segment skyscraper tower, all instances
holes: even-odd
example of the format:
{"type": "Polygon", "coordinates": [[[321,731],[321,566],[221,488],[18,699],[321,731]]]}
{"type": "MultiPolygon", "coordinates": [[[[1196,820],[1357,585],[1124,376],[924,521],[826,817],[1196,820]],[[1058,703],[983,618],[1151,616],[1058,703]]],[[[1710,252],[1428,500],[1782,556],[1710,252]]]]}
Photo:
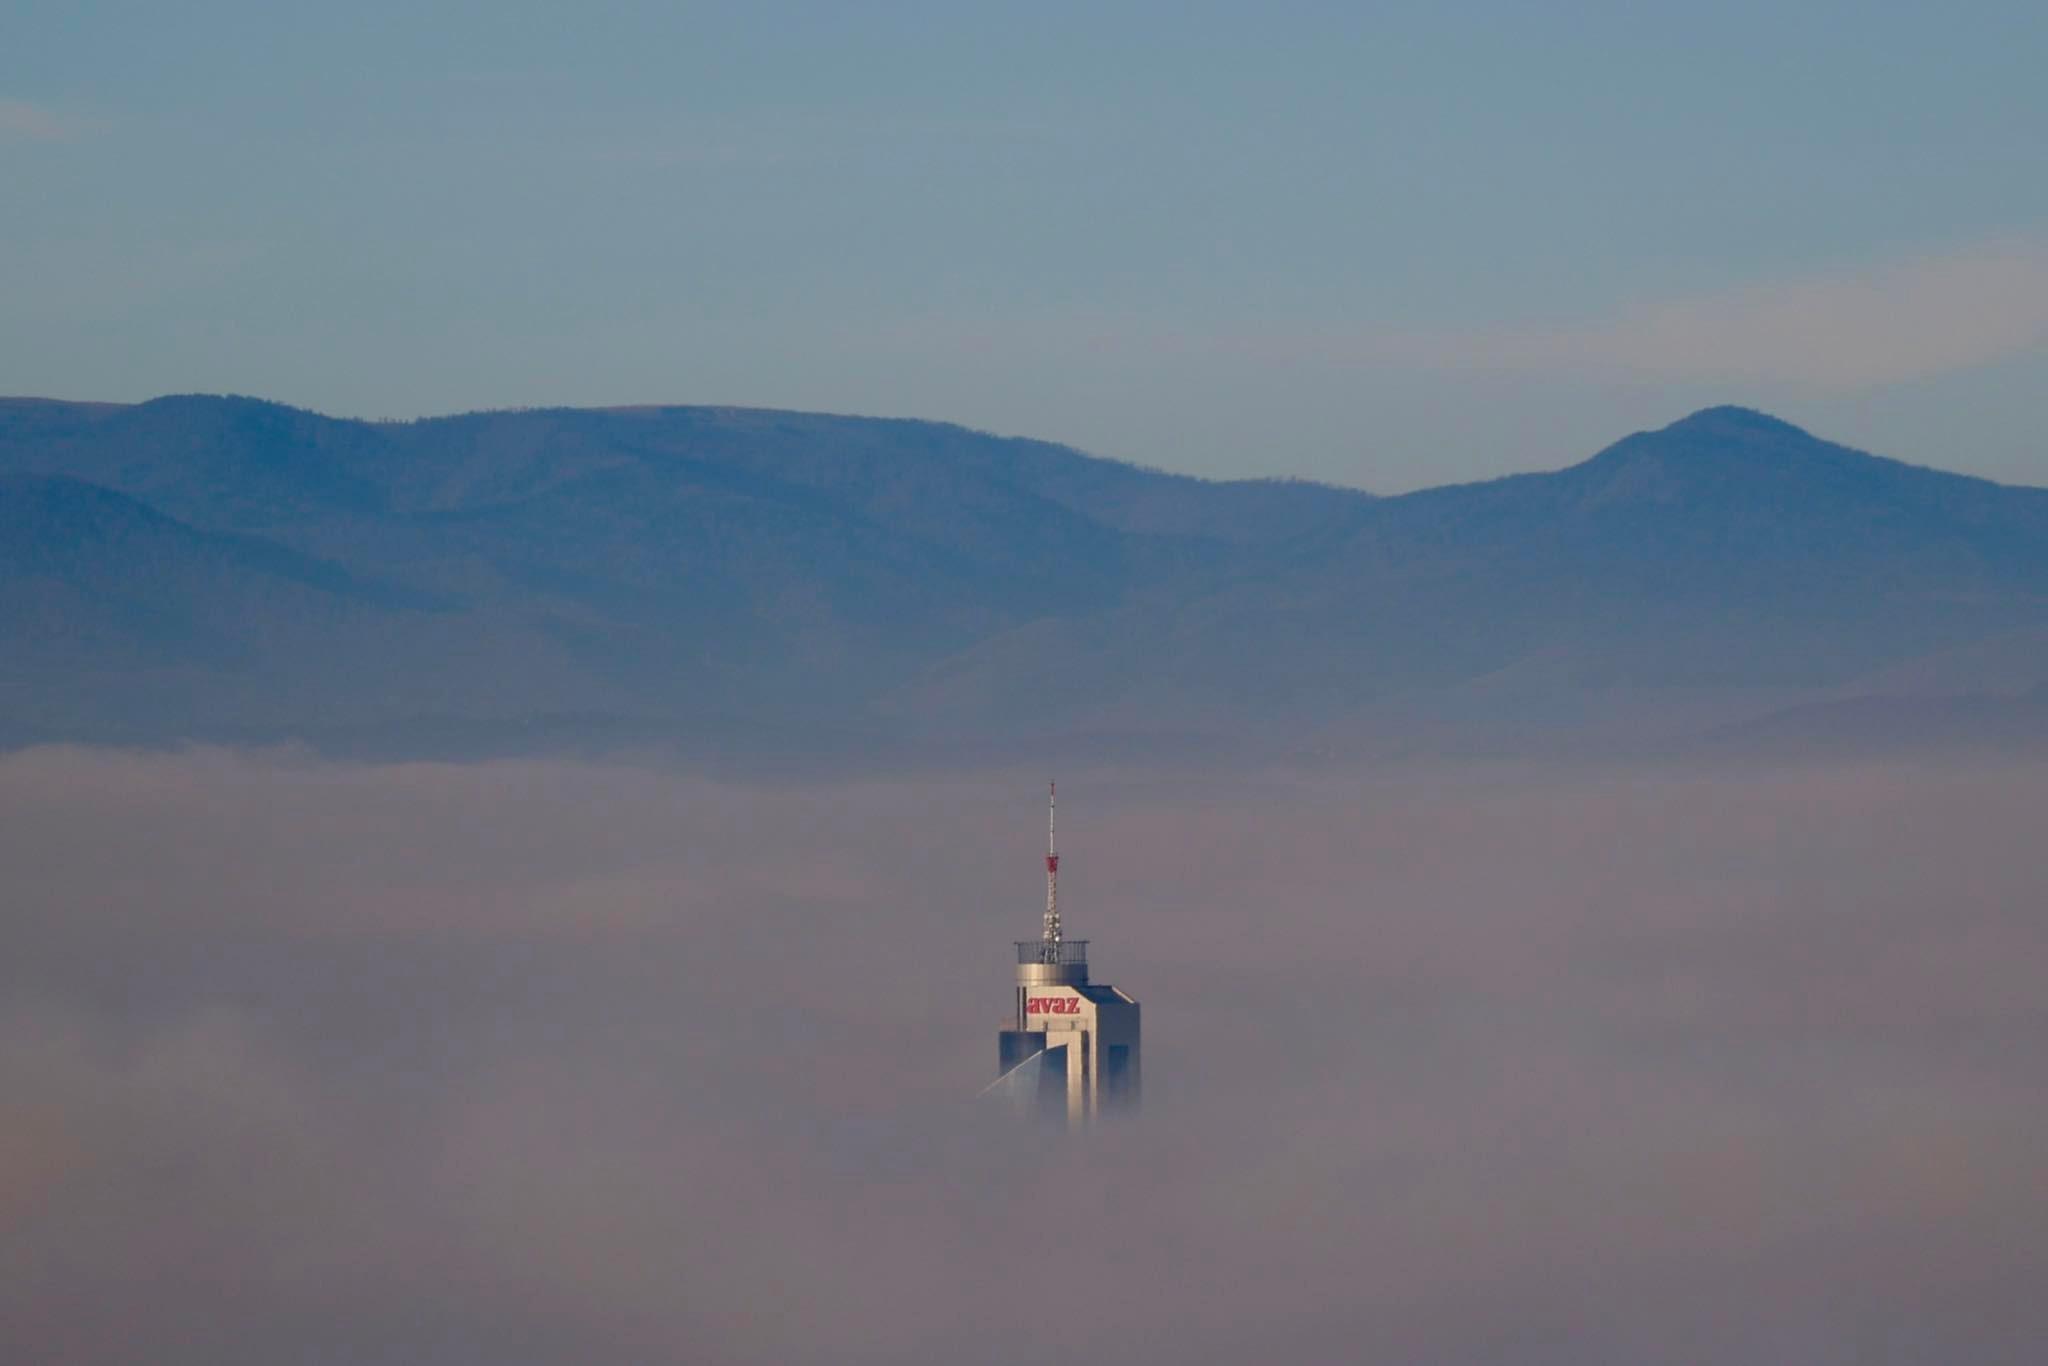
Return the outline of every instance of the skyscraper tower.
{"type": "Polygon", "coordinates": [[[1059,858],[1056,847],[1056,786],[1049,786],[1046,901],[1040,938],[1017,942],[1014,1016],[999,1035],[999,1076],[987,1091],[1010,1102],[1022,1113],[1064,1118],[1071,1127],[1085,1124],[1100,1113],[1135,1106],[1140,1092],[1140,1006],[1117,987],[1089,982],[1086,940],[1065,939],[1058,903],[1059,858]]]}

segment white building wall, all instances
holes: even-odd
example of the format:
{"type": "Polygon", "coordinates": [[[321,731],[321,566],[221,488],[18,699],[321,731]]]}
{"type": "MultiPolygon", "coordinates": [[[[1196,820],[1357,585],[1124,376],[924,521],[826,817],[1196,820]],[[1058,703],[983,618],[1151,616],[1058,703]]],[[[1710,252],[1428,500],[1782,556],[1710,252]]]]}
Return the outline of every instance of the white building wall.
{"type": "Polygon", "coordinates": [[[1022,989],[1025,998],[1024,1029],[1044,1032],[1047,1049],[1066,1048],[1066,1117],[1070,1125],[1080,1125],[1121,1099],[1126,1104],[1136,1103],[1140,1085],[1140,1032],[1138,1003],[1112,987],[1094,986],[1083,990],[1067,986],[1035,986],[1022,989]],[[1130,1049],[1123,1096],[1111,1096],[1107,1087],[1109,1050],[1114,1045],[1130,1049]],[[1087,995],[1109,993],[1116,999],[1099,1002],[1087,995]]]}

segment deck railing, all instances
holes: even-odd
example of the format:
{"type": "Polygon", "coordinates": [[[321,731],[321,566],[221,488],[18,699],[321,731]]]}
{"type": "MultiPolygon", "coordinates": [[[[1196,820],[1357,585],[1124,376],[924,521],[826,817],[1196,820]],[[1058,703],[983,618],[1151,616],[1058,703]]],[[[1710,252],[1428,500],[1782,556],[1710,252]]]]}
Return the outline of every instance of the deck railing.
{"type": "Polygon", "coordinates": [[[1063,940],[1052,942],[1041,940],[1016,941],[1018,965],[1039,965],[1062,966],[1086,965],[1088,940],[1063,940]]]}

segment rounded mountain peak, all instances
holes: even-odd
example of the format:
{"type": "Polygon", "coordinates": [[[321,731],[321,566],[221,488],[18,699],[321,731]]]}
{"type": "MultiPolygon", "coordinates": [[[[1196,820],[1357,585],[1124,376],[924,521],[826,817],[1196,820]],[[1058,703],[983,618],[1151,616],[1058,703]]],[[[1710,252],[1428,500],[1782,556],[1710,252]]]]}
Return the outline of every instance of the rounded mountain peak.
{"type": "Polygon", "coordinates": [[[1674,434],[1784,436],[1811,439],[1810,433],[1793,424],[1758,410],[1732,405],[1716,405],[1696,411],[1660,430],[1674,434]]]}

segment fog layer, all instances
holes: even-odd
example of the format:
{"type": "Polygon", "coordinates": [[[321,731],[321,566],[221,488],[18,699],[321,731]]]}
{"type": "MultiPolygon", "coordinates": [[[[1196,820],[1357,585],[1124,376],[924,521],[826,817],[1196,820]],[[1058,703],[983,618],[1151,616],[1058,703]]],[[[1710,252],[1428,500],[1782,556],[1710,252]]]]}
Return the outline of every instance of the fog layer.
{"type": "Polygon", "coordinates": [[[1033,1362],[1102,1352],[1135,1362],[2034,1362],[2048,1334],[2048,1112],[2039,1057],[2048,1020],[2047,773],[2018,763],[1687,771],[1465,767],[1336,774],[1062,773],[1063,911],[1097,971],[1145,1003],[1144,1114],[1069,1140],[1015,1130],[977,1106],[1008,997],[1007,943],[1037,926],[1042,774],[1009,772],[792,785],[720,783],[634,764],[340,765],[288,753],[139,755],[48,748],[0,759],[0,866],[7,868],[0,1018],[0,1323],[8,1360],[73,1362],[1033,1362]]]}

